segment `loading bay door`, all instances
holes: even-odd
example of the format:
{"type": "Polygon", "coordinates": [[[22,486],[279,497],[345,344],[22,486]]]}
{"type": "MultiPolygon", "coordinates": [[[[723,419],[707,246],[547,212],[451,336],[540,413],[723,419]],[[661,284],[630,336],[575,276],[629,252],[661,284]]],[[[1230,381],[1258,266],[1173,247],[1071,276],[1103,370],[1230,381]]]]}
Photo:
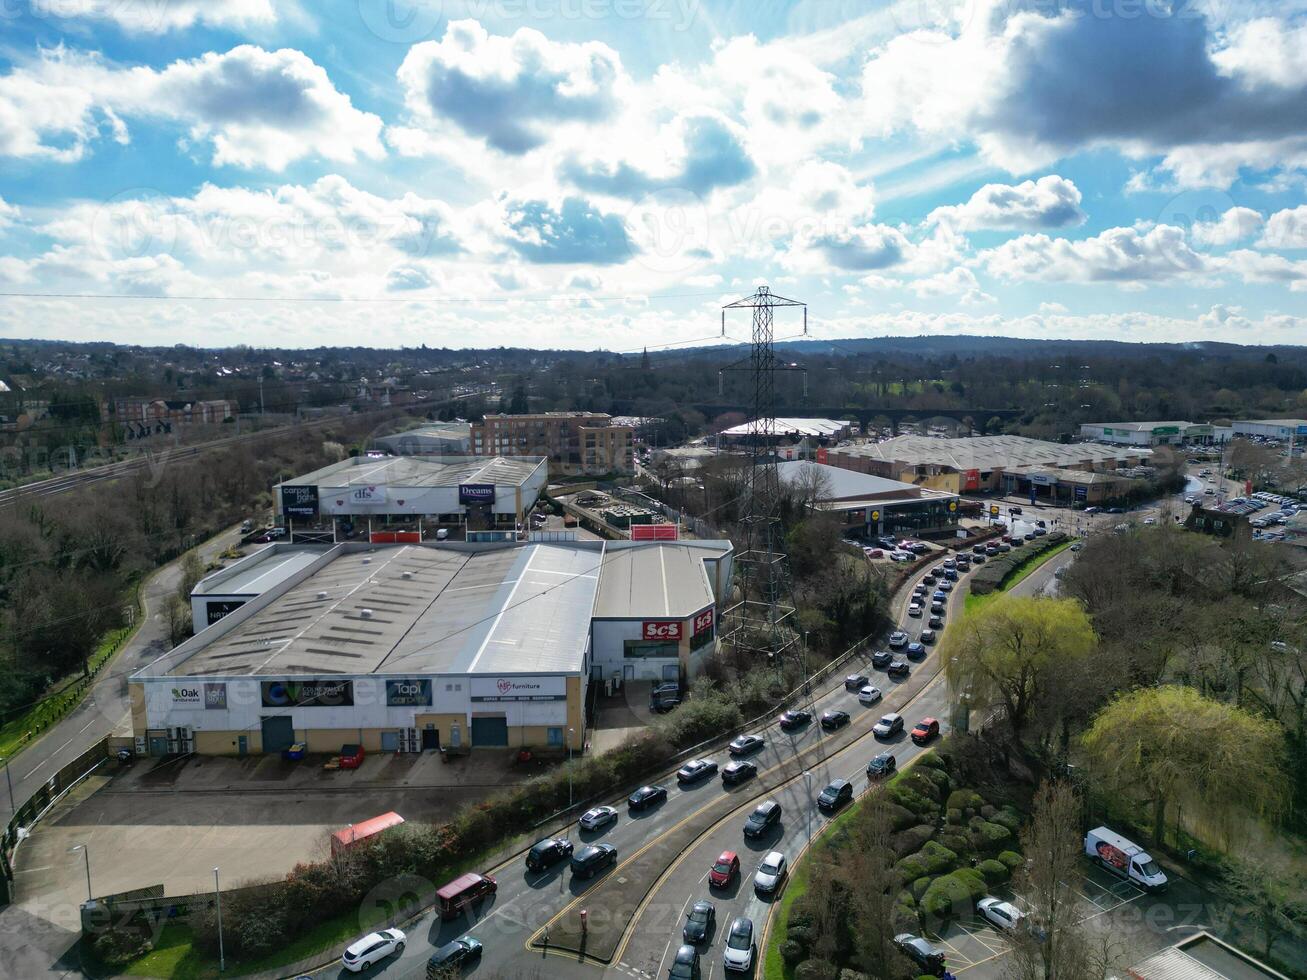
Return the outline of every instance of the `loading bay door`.
{"type": "Polygon", "coordinates": [[[475,717],[471,719],[471,739],[473,747],[508,747],[508,738],[506,717],[475,717]]]}
{"type": "Polygon", "coordinates": [[[262,717],[262,746],[265,753],[279,752],[287,748],[294,743],[294,731],[291,717],[286,716],[262,717]]]}

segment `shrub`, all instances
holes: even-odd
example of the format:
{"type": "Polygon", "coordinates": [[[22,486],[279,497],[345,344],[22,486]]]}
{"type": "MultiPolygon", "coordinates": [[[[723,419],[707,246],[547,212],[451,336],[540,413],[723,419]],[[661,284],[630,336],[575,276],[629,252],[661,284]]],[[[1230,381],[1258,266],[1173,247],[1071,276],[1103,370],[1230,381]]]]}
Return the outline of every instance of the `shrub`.
{"type": "Polygon", "coordinates": [[[997,855],[997,860],[1001,862],[1011,870],[1014,871],[1024,864],[1024,858],[1017,852],[1010,850],[1004,850],[997,855]]]}
{"type": "Polygon", "coordinates": [[[910,879],[941,874],[956,865],[957,854],[935,841],[928,841],[919,851],[899,861],[897,867],[910,879]]]}
{"type": "Polygon", "coordinates": [[[891,800],[920,816],[934,815],[937,810],[937,803],[918,792],[900,780],[891,787],[889,792],[891,800]]]}
{"type": "Polygon", "coordinates": [[[840,971],[838,980],[870,980],[869,975],[860,971],[846,968],[840,971]]]}
{"type": "Polygon", "coordinates": [[[953,851],[961,857],[971,854],[974,850],[970,840],[965,834],[957,830],[946,828],[946,832],[940,834],[937,840],[945,847],[953,851]]]}
{"type": "Polygon", "coordinates": [[[1022,814],[1014,807],[1008,804],[986,819],[1004,826],[1014,833],[1020,830],[1022,822],[1022,814]]]}
{"type": "MultiPolygon", "coordinates": [[[[926,773],[931,772],[938,772],[938,770],[919,770],[914,767],[901,778],[896,784],[904,787],[929,799],[935,804],[939,804],[941,797],[941,786],[926,773]]],[[[948,782],[945,778],[944,785],[948,782]]]]}
{"type": "Polygon", "coordinates": [[[984,800],[975,790],[962,788],[952,791],[947,800],[947,808],[952,809],[964,810],[968,808],[977,809],[984,804],[984,800]]]}
{"type": "Polygon", "coordinates": [[[942,918],[969,911],[977,899],[984,896],[988,890],[983,877],[972,869],[960,869],[935,879],[927,890],[920,904],[923,911],[929,916],[942,918]]]}
{"type": "Polygon", "coordinates": [[[835,965],[827,961],[818,959],[809,959],[799,964],[794,973],[795,980],[836,980],[838,971],[835,965]]]}
{"type": "Polygon", "coordinates": [[[894,830],[902,830],[917,824],[919,819],[915,812],[894,802],[887,802],[886,809],[890,816],[891,825],[894,830]]]}
{"type": "Polygon", "coordinates": [[[950,779],[947,772],[943,768],[937,767],[926,767],[919,764],[913,767],[912,772],[916,773],[922,779],[929,780],[936,789],[942,794],[948,790],[950,779]]]}
{"type": "Polygon", "coordinates": [[[991,804],[986,804],[980,807],[979,814],[984,819],[989,820],[993,818],[997,812],[997,809],[991,804]]]}
{"type": "Polygon", "coordinates": [[[789,935],[793,935],[795,928],[811,928],[816,918],[812,901],[807,894],[794,901],[790,909],[788,921],[789,925],[789,935]]]}
{"type": "Polygon", "coordinates": [[[927,752],[921,756],[915,764],[915,768],[922,768],[935,769],[943,771],[946,770],[946,764],[944,760],[938,753],[932,752],[927,752]]]}
{"type": "Polygon", "coordinates": [[[1008,828],[1000,824],[981,820],[980,825],[973,829],[973,836],[978,850],[990,852],[996,852],[1002,849],[1012,841],[1012,833],[1008,828]]]}
{"type": "Polygon", "coordinates": [[[924,824],[920,824],[894,834],[891,839],[891,845],[895,853],[899,857],[914,853],[922,848],[934,835],[934,828],[924,824]]]}
{"type": "Polygon", "coordinates": [[[961,824],[963,819],[962,810],[957,808],[951,807],[947,809],[946,818],[948,823],[953,824],[961,824]]]}
{"type": "Polygon", "coordinates": [[[1011,872],[1007,865],[995,859],[988,859],[978,863],[977,868],[983,875],[987,883],[991,885],[1002,884],[1010,878],[1011,872]]]}
{"type": "Polygon", "coordinates": [[[792,967],[801,961],[806,957],[808,952],[807,948],[799,944],[792,939],[789,939],[781,945],[781,955],[784,962],[792,967]]]}
{"type": "Polygon", "coordinates": [[[113,967],[123,966],[137,959],[150,951],[154,945],[143,931],[129,927],[121,929],[115,928],[96,937],[93,945],[94,953],[101,963],[113,967]]]}
{"type": "Polygon", "coordinates": [[[915,901],[919,901],[925,893],[933,879],[928,876],[922,876],[913,881],[910,889],[912,897],[915,901]]]}
{"type": "Polygon", "coordinates": [[[791,922],[787,931],[787,939],[796,943],[803,947],[805,951],[811,947],[813,938],[812,928],[807,925],[795,925],[791,922]]]}

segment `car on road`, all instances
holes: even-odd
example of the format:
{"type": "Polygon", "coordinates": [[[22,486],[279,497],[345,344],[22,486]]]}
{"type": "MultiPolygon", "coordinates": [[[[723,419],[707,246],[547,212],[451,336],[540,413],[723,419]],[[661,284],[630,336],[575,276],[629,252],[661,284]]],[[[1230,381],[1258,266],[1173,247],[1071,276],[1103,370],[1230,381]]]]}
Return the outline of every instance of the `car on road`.
{"type": "Polygon", "coordinates": [[[406,936],[401,930],[392,928],[373,932],[357,940],[346,948],[342,956],[342,965],[351,972],[359,972],[392,955],[402,955],[405,946],[406,936]]]}
{"type": "Polygon", "coordinates": [[[894,774],[897,769],[896,757],[889,753],[881,753],[874,757],[868,764],[866,770],[868,779],[882,779],[894,774]]]}
{"type": "Polygon", "coordinates": [[[977,910],[982,917],[998,928],[1007,931],[1014,931],[1020,928],[1024,916],[1022,912],[1012,904],[992,896],[980,899],[977,903],[977,910]]]}
{"type": "Polygon", "coordinates": [[[829,710],[822,713],[820,721],[822,728],[829,731],[835,730],[848,724],[850,720],[849,714],[842,710],[829,710]]]}
{"type": "Polygon", "coordinates": [[[1002,543],[997,546],[1000,553],[1009,553],[1011,550],[1011,544],[1006,542],[1002,543]]]}
{"type": "Polygon", "coordinates": [[[723,851],[718,857],[710,869],[708,875],[708,880],[711,887],[726,888],[733,882],[740,872],[740,864],[738,856],[735,851],[723,851]]]}
{"type": "Polygon", "coordinates": [[[1084,514],[1089,515],[1096,514],[1100,512],[1100,508],[1096,506],[1091,506],[1084,508],[1084,514]]]}
{"type": "Polygon", "coordinates": [[[756,891],[765,894],[771,894],[776,892],[784,881],[787,871],[786,857],[779,851],[772,851],[765,856],[760,863],[753,882],[756,891]]]}
{"type": "Polygon", "coordinates": [[[627,799],[629,809],[634,812],[646,810],[666,801],[667,797],[667,791],[665,787],[658,785],[646,785],[633,792],[627,799]]]}
{"type": "Polygon", "coordinates": [[[525,861],[528,871],[538,872],[554,865],[566,858],[570,858],[574,849],[573,842],[565,838],[546,838],[535,843],[528,852],[525,861]]]}
{"type": "Polygon", "coordinates": [[[480,959],[483,951],[482,943],[473,937],[465,936],[440,946],[428,959],[426,974],[428,978],[447,976],[450,968],[462,968],[480,959]]]}
{"type": "Polygon", "coordinates": [[[718,765],[715,761],[704,759],[696,759],[687,763],[679,769],[676,775],[678,782],[683,784],[696,782],[718,772],[718,765]]]}
{"type": "Polygon", "coordinates": [[[786,711],[779,716],[778,721],[779,726],[782,730],[791,731],[809,724],[813,717],[812,712],[801,709],[794,709],[786,711]]]}
{"type": "Polygon", "coordinates": [[[921,643],[928,645],[933,645],[937,639],[937,635],[933,629],[927,629],[922,631],[919,637],[921,643]]]}
{"type": "Polygon", "coordinates": [[[982,550],[980,553],[975,554],[972,558],[972,563],[977,565],[985,563],[987,556],[986,552],[982,550]]]}
{"type": "Polygon", "coordinates": [[[764,737],[754,734],[746,734],[737,737],[728,745],[728,752],[733,757],[745,755],[758,751],[764,744],[764,737]]]}
{"type": "Polygon", "coordinates": [[[572,856],[570,866],[574,877],[588,879],[593,877],[601,870],[616,864],[617,856],[616,848],[611,843],[588,844],[572,856]]]}
{"type": "Polygon", "coordinates": [[[579,826],[581,830],[592,831],[613,823],[618,819],[618,811],[614,808],[606,805],[593,808],[585,812],[579,820],[579,826]]]}
{"type": "Polygon", "coordinates": [[[904,723],[901,715],[894,713],[890,713],[883,716],[873,727],[873,734],[878,738],[885,739],[890,738],[903,731],[904,723]]]}
{"type": "Polygon", "coordinates": [[[888,665],[893,659],[893,655],[890,651],[884,650],[873,652],[871,661],[873,668],[882,669],[888,665]]]}
{"type": "Polygon", "coordinates": [[[913,601],[915,602],[910,603],[907,610],[907,616],[914,618],[920,618],[923,614],[923,609],[921,603],[913,601]]]}
{"type": "Polygon", "coordinates": [[[700,900],[693,904],[687,914],[687,918],[683,928],[683,938],[686,943],[695,944],[703,942],[711,932],[715,923],[715,907],[710,901],[700,900]]]}
{"type": "Polygon", "coordinates": [[[859,691],[858,696],[860,703],[867,705],[873,704],[881,700],[882,696],[882,692],[877,688],[871,685],[866,685],[859,691]]]}
{"type": "Polygon", "coordinates": [[[669,968],[668,975],[669,980],[699,980],[700,976],[699,955],[694,946],[686,944],[679,947],[669,968]]]}
{"type": "Polygon", "coordinates": [[[893,942],[896,948],[923,969],[937,976],[941,975],[945,968],[945,955],[925,939],[909,933],[895,935],[893,942]]]}
{"type": "Polygon", "coordinates": [[[896,630],[890,634],[888,642],[891,649],[897,649],[906,645],[909,641],[909,636],[907,632],[900,630],[896,630]]]}
{"type": "Polygon", "coordinates": [[[940,589],[947,594],[953,590],[954,584],[952,581],[946,580],[940,584],[940,589]]]}
{"type": "Polygon", "coordinates": [[[910,667],[907,661],[893,661],[886,669],[888,676],[895,678],[904,678],[910,675],[910,667]]]}
{"type": "Polygon", "coordinates": [[[747,819],[743,830],[745,837],[756,838],[764,836],[779,823],[782,811],[779,803],[773,800],[767,800],[757,806],[747,819]]]}
{"type": "Polygon", "coordinates": [[[931,615],[943,616],[947,610],[944,602],[933,602],[930,609],[931,615]]]}
{"type": "Polygon", "coordinates": [[[944,627],[943,617],[936,615],[931,615],[927,621],[927,625],[931,631],[940,630],[944,627]]]}
{"type": "Polygon", "coordinates": [[[921,586],[932,586],[939,580],[933,572],[927,574],[921,581],[921,586]]]}
{"type": "Polygon", "coordinates": [[[820,810],[834,811],[853,799],[853,785],[846,779],[835,779],[824,788],[817,798],[817,805],[820,810]]]}
{"type": "Polygon", "coordinates": [[[956,558],[951,557],[944,560],[942,564],[943,568],[948,569],[952,569],[956,567],[956,558]]]}
{"type": "Polygon", "coordinates": [[[861,674],[851,674],[846,676],[844,684],[846,691],[855,692],[865,685],[869,682],[869,676],[861,674]]]}
{"type": "Polygon", "coordinates": [[[1156,519],[1150,516],[1144,518],[1143,523],[1146,526],[1152,526],[1156,524],[1156,519]]]}
{"type": "Polygon", "coordinates": [[[944,581],[940,583],[940,588],[951,587],[952,583],[957,581],[959,573],[956,569],[947,569],[944,574],[944,581]]]}
{"type": "Polygon", "coordinates": [[[941,602],[946,601],[948,597],[948,593],[942,589],[937,589],[932,595],[932,602],[941,602]]]}
{"type": "Polygon", "coordinates": [[[914,744],[925,745],[938,735],[940,728],[938,720],[932,717],[925,717],[911,731],[910,736],[914,744]]]}
{"type": "Polygon", "coordinates": [[[1082,550],[1083,546],[1082,542],[1076,542],[1070,546],[1070,552],[1078,552],[1082,550]]]}
{"type": "Polygon", "coordinates": [[[738,760],[728,763],[721,771],[721,777],[723,785],[735,785],[746,781],[757,774],[757,766],[751,762],[738,760]]]}
{"type": "Polygon", "coordinates": [[[754,927],[751,919],[742,916],[734,919],[729,930],[723,960],[724,969],[733,972],[752,972],[756,957],[756,945],[754,939],[754,927]]]}
{"type": "Polygon", "coordinates": [[[919,641],[913,641],[908,644],[906,650],[907,656],[913,659],[921,659],[925,657],[927,652],[925,645],[919,641]]]}

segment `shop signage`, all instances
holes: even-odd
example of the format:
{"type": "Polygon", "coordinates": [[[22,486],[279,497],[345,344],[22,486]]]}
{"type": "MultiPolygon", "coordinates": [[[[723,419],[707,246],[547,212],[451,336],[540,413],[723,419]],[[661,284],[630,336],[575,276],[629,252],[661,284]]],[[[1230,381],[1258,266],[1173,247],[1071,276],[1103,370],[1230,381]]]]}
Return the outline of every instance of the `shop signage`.
{"type": "Polygon", "coordinates": [[[353,706],[353,682],[348,680],[315,681],[261,681],[262,706],[267,707],[330,707],[353,706]]]}
{"type": "Polygon", "coordinates": [[[995,504],[990,506],[989,511],[991,517],[996,517],[1000,514],[1000,509],[998,505],[995,504]]]}
{"type": "Polygon", "coordinates": [[[176,686],[171,689],[172,705],[176,707],[200,707],[203,702],[203,696],[202,687],[198,684],[176,686]]]}
{"type": "Polygon", "coordinates": [[[245,604],[247,600],[240,599],[238,600],[209,600],[206,605],[206,624],[210,626],[245,604]]]}
{"type": "Polygon", "coordinates": [[[881,515],[880,510],[872,510],[870,514],[870,518],[872,522],[879,522],[881,515]]]}
{"type": "Polygon", "coordinates": [[[286,486],[281,486],[281,510],[286,517],[303,518],[312,518],[318,516],[318,490],[316,486],[286,486]]]}
{"type": "Polygon", "coordinates": [[[1043,473],[1031,473],[1028,478],[1031,485],[1048,486],[1057,482],[1057,478],[1051,474],[1043,473]]]}
{"type": "Polygon", "coordinates": [[[644,621],[642,625],[642,638],[646,640],[660,640],[679,641],[682,636],[682,621],[644,621]]]}
{"type": "Polygon", "coordinates": [[[1076,486],[1074,489],[1074,496],[1076,500],[1086,500],[1088,495],[1087,488],[1086,486],[1076,486]]]}
{"type": "Polygon", "coordinates": [[[964,490],[969,491],[974,491],[979,489],[980,483],[980,469],[969,469],[965,471],[964,490]]]}
{"type": "Polygon", "coordinates": [[[697,615],[693,622],[693,631],[692,635],[697,635],[705,631],[711,631],[714,623],[714,609],[710,608],[697,615]]]}
{"type": "Polygon", "coordinates": [[[949,502],[948,507],[949,512],[956,512],[958,507],[957,501],[955,500],[949,502]]]}
{"type": "Polygon", "coordinates": [[[203,684],[204,698],[204,709],[224,710],[228,707],[227,700],[227,683],[217,682],[203,684]]]}
{"type": "Polygon", "coordinates": [[[493,504],[496,499],[496,489],[494,484],[459,484],[459,504],[493,504]]]}
{"type": "Polygon", "coordinates": [[[566,679],[561,676],[543,677],[510,677],[488,678],[472,677],[470,685],[470,700],[477,703],[494,702],[525,702],[566,700],[566,679]]]}
{"type": "Polygon", "coordinates": [[[359,505],[378,505],[387,503],[387,487],[378,485],[356,486],[350,491],[349,498],[351,503],[359,505]]]}
{"type": "Polygon", "coordinates": [[[428,706],[432,704],[432,687],[429,679],[386,680],[386,706],[428,706]]]}

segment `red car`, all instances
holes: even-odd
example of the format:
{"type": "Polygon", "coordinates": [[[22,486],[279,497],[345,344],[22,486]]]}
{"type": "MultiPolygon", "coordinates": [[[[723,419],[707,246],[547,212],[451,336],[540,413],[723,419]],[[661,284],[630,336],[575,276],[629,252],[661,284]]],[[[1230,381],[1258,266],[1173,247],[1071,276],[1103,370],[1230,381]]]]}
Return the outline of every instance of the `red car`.
{"type": "Polygon", "coordinates": [[[360,767],[365,756],[365,752],[363,746],[359,744],[347,744],[342,746],[339,763],[341,769],[356,769],[360,767]]]}
{"type": "Polygon", "coordinates": [[[937,719],[929,717],[921,720],[910,733],[911,740],[920,746],[926,744],[939,734],[939,723],[937,719]]]}
{"type": "Polygon", "coordinates": [[[719,856],[710,870],[708,878],[710,886],[718,888],[727,888],[739,874],[740,864],[738,856],[734,851],[724,851],[719,856]]]}

